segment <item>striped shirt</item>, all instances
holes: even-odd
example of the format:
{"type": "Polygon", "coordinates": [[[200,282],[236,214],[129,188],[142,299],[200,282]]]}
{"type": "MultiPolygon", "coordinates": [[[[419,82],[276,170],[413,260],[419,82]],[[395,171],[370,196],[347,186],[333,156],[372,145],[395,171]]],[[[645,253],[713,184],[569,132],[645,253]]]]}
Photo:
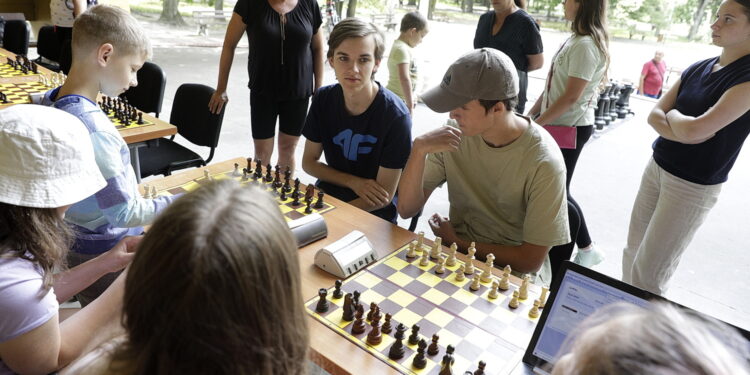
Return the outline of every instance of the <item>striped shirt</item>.
{"type": "Polygon", "coordinates": [[[87,128],[94,148],[97,164],[108,185],[93,195],[71,206],[66,213],[66,221],[72,224],[76,233],[76,243],[73,250],[85,254],[97,254],[107,251],[126,235],[137,235],[143,232],[141,226],[150,224],[158,213],[176,198],[175,196],[144,199],[139,192],[134,171],[130,163],[130,153],[127,145],[105,113],[93,102],[83,96],[69,95],[57,99],[59,88],[46,92],[42,104],[61,109],[78,117],[87,128]]]}

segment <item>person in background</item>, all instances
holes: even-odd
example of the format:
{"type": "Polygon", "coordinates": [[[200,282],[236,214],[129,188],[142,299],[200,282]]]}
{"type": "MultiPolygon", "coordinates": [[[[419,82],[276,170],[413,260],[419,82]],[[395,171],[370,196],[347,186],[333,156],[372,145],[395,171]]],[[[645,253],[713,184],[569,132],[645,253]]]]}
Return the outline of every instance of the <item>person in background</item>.
{"type": "Polygon", "coordinates": [[[180,198],[157,219],[144,238],[128,272],[123,302],[123,318],[125,335],[109,341],[71,365],[61,375],[113,374],[123,375],[142,374],[301,375],[306,373],[308,341],[307,316],[302,298],[300,268],[296,243],[274,199],[258,187],[244,187],[231,179],[209,184],[180,198]]]}
{"type": "Polygon", "coordinates": [[[525,1],[519,0],[492,0],[492,10],[482,15],[478,21],[473,44],[474,48],[490,47],[503,52],[510,57],[516,67],[519,78],[519,88],[518,103],[515,108],[516,112],[523,114],[525,110],[525,106],[527,99],[526,95],[528,84],[528,72],[540,69],[544,62],[542,41],[539,27],[535,20],[525,11],[525,1]]]}
{"type": "Polygon", "coordinates": [[[551,373],[553,375],[573,375],[580,374],[603,375],[659,374],[702,375],[750,375],[748,364],[750,353],[747,341],[734,329],[725,324],[690,311],[684,310],[663,302],[655,302],[646,308],[622,302],[603,307],[585,319],[566,340],[551,373]]]}
{"type": "Polygon", "coordinates": [[[666,69],[666,65],[663,60],[664,52],[659,50],[655,52],[654,58],[643,65],[638,88],[637,93],[648,97],[657,99],[661,97],[666,69]]]}
{"type": "Polygon", "coordinates": [[[57,37],[60,48],[59,61],[58,61],[60,68],[63,73],[68,74],[70,70],[72,58],[71,44],[74,19],[84,12],[87,8],[97,4],[97,0],[51,0],[50,7],[51,20],[55,28],[55,33],[57,37]]]}
{"type": "Polygon", "coordinates": [[[406,104],[409,111],[412,115],[417,103],[417,93],[415,92],[418,79],[418,69],[413,54],[413,48],[420,44],[425,36],[429,32],[427,20],[420,12],[411,12],[404,15],[401,21],[400,32],[399,38],[394,41],[390,51],[388,62],[389,80],[386,88],[390,90],[401,98],[406,104]]]}

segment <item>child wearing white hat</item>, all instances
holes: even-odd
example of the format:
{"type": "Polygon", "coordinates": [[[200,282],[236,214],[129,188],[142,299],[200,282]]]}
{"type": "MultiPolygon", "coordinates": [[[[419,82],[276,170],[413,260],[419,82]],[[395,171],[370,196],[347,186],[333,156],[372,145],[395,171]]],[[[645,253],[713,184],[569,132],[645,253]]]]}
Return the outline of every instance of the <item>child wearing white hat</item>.
{"type": "Polygon", "coordinates": [[[109,323],[118,321],[122,302],[123,278],[118,279],[99,299],[60,322],[59,304],[107,273],[122,270],[130,261],[140,237],[128,237],[101,256],[67,271],[55,273],[65,268],[65,256],[72,239],[71,231],[63,219],[67,207],[99,191],[106,183],[97,167],[93,149],[86,130],[77,118],[60,110],[36,105],[18,105],[0,111],[0,375],[19,373],[50,373],[67,364],[95,342],[96,333],[109,323]]]}

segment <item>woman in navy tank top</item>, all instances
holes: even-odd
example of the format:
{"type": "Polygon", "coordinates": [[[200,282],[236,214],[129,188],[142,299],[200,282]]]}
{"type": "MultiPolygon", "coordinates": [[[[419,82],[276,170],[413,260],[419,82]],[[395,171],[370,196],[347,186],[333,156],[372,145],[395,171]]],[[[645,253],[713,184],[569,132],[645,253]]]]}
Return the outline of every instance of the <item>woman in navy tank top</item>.
{"type": "Polygon", "coordinates": [[[697,62],[684,71],[680,79],[660,100],[649,115],[648,122],[660,136],[653,144],[653,157],[646,168],[631,216],[627,245],[623,255],[623,281],[659,294],[664,293],[685,249],[713,206],[750,130],[750,53],[750,0],[727,0],[721,4],[711,27],[712,42],[723,49],[720,56],[697,62]]]}

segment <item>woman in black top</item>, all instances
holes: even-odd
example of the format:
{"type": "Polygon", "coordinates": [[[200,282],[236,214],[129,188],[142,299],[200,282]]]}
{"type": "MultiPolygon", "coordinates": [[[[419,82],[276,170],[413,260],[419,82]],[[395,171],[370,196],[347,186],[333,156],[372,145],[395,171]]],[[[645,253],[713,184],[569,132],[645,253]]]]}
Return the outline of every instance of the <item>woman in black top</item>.
{"type": "Polygon", "coordinates": [[[268,165],[273,152],[276,119],[279,118],[279,154],[277,163],[284,170],[287,166],[294,171],[294,151],[305,122],[309,99],[314,90],[321,86],[323,78],[323,37],[320,28],[322,21],[320,10],[315,0],[238,0],[227,29],[221,56],[217,88],[209,103],[209,109],[217,114],[228,100],[226,88],[236,46],[246,30],[249,43],[249,59],[248,64],[252,133],[254,142],[255,158],[268,165]]]}
{"type": "Polygon", "coordinates": [[[543,47],[539,27],[531,16],[523,10],[524,6],[521,0],[492,0],[493,10],[482,15],[479,20],[474,39],[474,48],[490,47],[501,51],[510,57],[516,67],[519,77],[519,87],[518,104],[515,111],[523,114],[526,101],[526,94],[528,83],[527,72],[539,69],[543,66],[543,47]]]}

